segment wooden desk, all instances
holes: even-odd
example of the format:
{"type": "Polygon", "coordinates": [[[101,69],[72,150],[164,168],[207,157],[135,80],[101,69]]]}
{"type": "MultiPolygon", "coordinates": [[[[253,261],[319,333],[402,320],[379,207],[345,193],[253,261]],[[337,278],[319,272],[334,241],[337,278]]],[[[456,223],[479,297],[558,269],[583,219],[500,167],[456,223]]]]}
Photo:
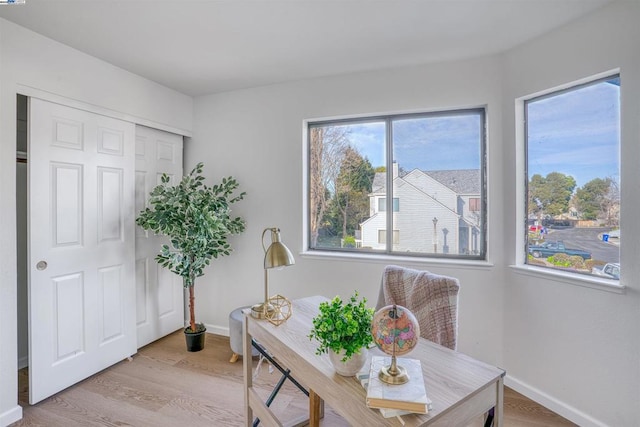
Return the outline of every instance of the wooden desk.
{"type": "MultiPolygon", "coordinates": [[[[355,377],[344,377],[335,373],[327,355],[319,356],[315,354],[316,343],[307,337],[312,326],[312,318],[318,314],[319,304],[327,298],[316,296],[293,301],[293,315],[288,321],[277,327],[266,321],[252,318],[248,310],[244,312],[243,342],[245,354],[251,354],[251,339],[254,338],[285,366],[291,370],[291,375],[310,390],[310,426],[318,426],[318,412],[321,402],[318,396],[354,426],[401,426],[396,418],[383,418],[378,411],[367,407],[365,402],[366,392],[355,377]]],[[[503,427],[503,383],[504,371],[421,338],[415,349],[406,356],[421,360],[427,392],[433,404],[433,409],[426,415],[413,414],[401,417],[407,426],[465,426],[495,406],[494,427],[503,427]]],[[[252,361],[250,357],[243,358],[245,391],[245,426],[251,426],[254,416],[258,417],[265,426],[283,426],[252,388],[252,361]]]]}

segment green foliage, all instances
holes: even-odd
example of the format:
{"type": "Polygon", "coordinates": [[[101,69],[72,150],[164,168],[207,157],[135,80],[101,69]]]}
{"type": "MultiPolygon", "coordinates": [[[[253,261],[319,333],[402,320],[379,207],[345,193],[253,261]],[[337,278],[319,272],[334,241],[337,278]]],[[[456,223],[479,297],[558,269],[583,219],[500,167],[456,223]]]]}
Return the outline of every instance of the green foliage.
{"type": "Polygon", "coordinates": [[[563,253],[558,253],[556,254],[548,257],[547,260],[550,263],[556,266],[563,267],[569,267],[570,265],[569,257],[567,254],[563,253]]]}
{"type": "Polygon", "coordinates": [[[596,178],[587,183],[576,191],[575,198],[577,207],[581,213],[581,217],[586,220],[594,220],[600,217],[606,216],[606,211],[609,201],[608,195],[613,181],[609,178],[602,179],[596,178]]]}
{"type": "Polygon", "coordinates": [[[203,183],[204,179],[201,175],[204,165],[199,162],[189,175],[184,176],[179,184],[175,186],[169,185],[170,177],[164,173],[161,179],[161,183],[152,190],[149,200],[149,207],[140,212],[136,222],[141,228],[170,237],[171,247],[164,245],[156,258],[156,262],[184,278],[184,287],[193,286],[195,278],[203,275],[204,268],[209,264],[211,259],[230,254],[232,249],[227,241],[228,236],[241,233],[245,228],[245,221],[239,217],[232,218],[230,205],[243,199],[246,193],[242,192],[236,197],[231,194],[240,186],[233,177],[223,178],[222,183],[209,187],[203,183]]]}
{"type": "Polygon", "coordinates": [[[327,205],[325,229],[332,235],[345,236],[359,229],[359,224],[369,217],[369,198],[375,173],[371,164],[367,158],[361,156],[359,152],[350,146],[347,146],[340,161],[338,173],[333,194],[327,205]]]}
{"type": "Polygon", "coordinates": [[[363,347],[367,347],[374,341],[371,332],[371,323],[373,318],[374,310],[366,307],[366,297],[358,301],[359,293],[355,292],[345,304],[338,295],[331,301],[321,303],[319,307],[319,315],[313,319],[313,327],[308,337],[317,340],[320,344],[316,350],[316,354],[321,355],[330,349],[336,352],[346,350],[342,362],[347,360],[360,351],[363,347]]]}
{"type": "Polygon", "coordinates": [[[579,269],[585,269],[584,259],[582,257],[575,255],[571,256],[567,254],[563,253],[558,253],[554,255],[547,258],[547,261],[556,266],[561,267],[579,269]]]}
{"type": "Polygon", "coordinates": [[[533,175],[529,183],[528,208],[528,213],[533,213],[537,212],[552,215],[558,215],[568,211],[570,199],[576,186],[576,182],[574,178],[558,172],[551,172],[544,178],[538,174],[533,175]]]}
{"type": "Polygon", "coordinates": [[[202,175],[203,163],[199,164],[175,186],[170,185],[170,177],[164,173],[161,178],[161,183],[152,190],[149,200],[149,206],[140,212],[136,220],[137,225],[156,234],[165,235],[170,239],[171,245],[163,245],[155,259],[162,266],[183,278],[183,285],[190,290],[190,329],[195,331],[193,288],[195,279],[203,275],[204,269],[212,259],[231,254],[232,249],[227,240],[230,235],[238,234],[245,230],[245,222],[241,217],[231,217],[231,205],[243,199],[246,194],[232,195],[239,185],[233,177],[223,178],[221,183],[210,187],[204,184],[202,175]]]}
{"type": "Polygon", "coordinates": [[[348,235],[344,237],[343,242],[344,247],[356,248],[356,240],[354,236],[348,235]]]}

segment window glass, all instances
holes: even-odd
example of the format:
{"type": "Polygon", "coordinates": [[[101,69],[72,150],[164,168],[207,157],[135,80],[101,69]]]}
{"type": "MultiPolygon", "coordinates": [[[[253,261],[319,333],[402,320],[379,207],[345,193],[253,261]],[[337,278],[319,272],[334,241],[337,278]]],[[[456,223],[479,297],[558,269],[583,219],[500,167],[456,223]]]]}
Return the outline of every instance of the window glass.
{"type": "Polygon", "coordinates": [[[309,126],[309,165],[308,178],[309,234],[309,247],[316,249],[335,249],[344,248],[340,241],[361,241],[360,224],[375,213],[375,202],[371,200],[377,184],[374,180],[377,170],[384,170],[385,158],[385,125],[382,121],[360,122],[338,123],[309,126]]]}
{"type": "Polygon", "coordinates": [[[526,240],[528,264],[548,268],[619,279],[620,241],[619,215],[620,211],[619,151],[620,147],[620,79],[618,75],[532,99],[525,103],[526,124],[527,208],[526,240]]]}
{"type": "Polygon", "coordinates": [[[481,237],[482,229],[481,214],[470,210],[468,200],[480,197],[482,192],[481,165],[484,117],[476,111],[471,112],[447,113],[393,119],[392,126],[394,160],[393,183],[393,194],[403,201],[403,214],[392,217],[395,229],[412,231],[394,250],[402,252],[413,252],[435,254],[480,255],[482,248],[481,237]]]}
{"type": "MultiPolygon", "coordinates": [[[[386,211],[386,197],[382,197],[378,199],[378,212],[382,212],[386,211]]],[[[399,198],[394,197],[393,200],[393,211],[398,213],[399,209],[399,198]]]]}
{"type": "Polygon", "coordinates": [[[309,124],[309,190],[309,249],[354,250],[365,252],[425,256],[440,256],[485,259],[485,235],[485,109],[464,110],[335,121],[309,124]],[[355,241],[349,248],[344,248],[344,240],[355,241]],[[390,226],[394,231],[392,237],[386,232],[390,226]]]}
{"type": "MultiPolygon", "coordinates": [[[[387,243],[386,242],[386,230],[378,230],[378,243],[383,244],[387,243]]],[[[393,243],[395,244],[399,244],[400,237],[399,230],[394,230],[393,233],[393,243]]]]}

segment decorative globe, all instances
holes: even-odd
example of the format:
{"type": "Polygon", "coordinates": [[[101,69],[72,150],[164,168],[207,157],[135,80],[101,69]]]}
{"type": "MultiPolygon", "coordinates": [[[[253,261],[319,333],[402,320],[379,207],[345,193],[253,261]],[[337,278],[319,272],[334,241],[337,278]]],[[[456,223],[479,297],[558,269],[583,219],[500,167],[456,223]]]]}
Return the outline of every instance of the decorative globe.
{"type": "Polygon", "coordinates": [[[399,356],[407,354],[417,345],[420,335],[420,328],[417,320],[413,313],[405,307],[397,305],[388,305],[377,311],[374,315],[372,323],[372,333],[375,344],[386,354],[393,355],[395,346],[395,355],[399,356]]]}

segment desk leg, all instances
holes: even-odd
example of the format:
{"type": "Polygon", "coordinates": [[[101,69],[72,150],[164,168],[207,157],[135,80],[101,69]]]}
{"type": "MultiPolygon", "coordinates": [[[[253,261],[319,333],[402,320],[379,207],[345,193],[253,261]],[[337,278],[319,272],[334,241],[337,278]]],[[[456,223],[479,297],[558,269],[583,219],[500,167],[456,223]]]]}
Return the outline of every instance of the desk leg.
{"type": "Polygon", "coordinates": [[[504,378],[502,377],[498,380],[497,387],[496,405],[494,409],[494,416],[493,427],[504,427],[504,419],[503,421],[504,413],[503,403],[504,397],[504,378]]]}
{"type": "Polygon", "coordinates": [[[251,358],[252,350],[252,338],[247,329],[247,315],[243,315],[243,354],[248,356],[243,357],[244,383],[244,409],[245,421],[244,425],[248,427],[252,427],[253,417],[253,413],[249,399],[249,391],[252,387],[252,356],[251,358]]]}
{"type": "Polygon", "coordinates": [[[309,389],[309,402],[310,408],[309,423],[309,427],[319,427],[319,423],[324,411],[324,403],[320,396],[315,393],[312,389],[309,389]]]}

